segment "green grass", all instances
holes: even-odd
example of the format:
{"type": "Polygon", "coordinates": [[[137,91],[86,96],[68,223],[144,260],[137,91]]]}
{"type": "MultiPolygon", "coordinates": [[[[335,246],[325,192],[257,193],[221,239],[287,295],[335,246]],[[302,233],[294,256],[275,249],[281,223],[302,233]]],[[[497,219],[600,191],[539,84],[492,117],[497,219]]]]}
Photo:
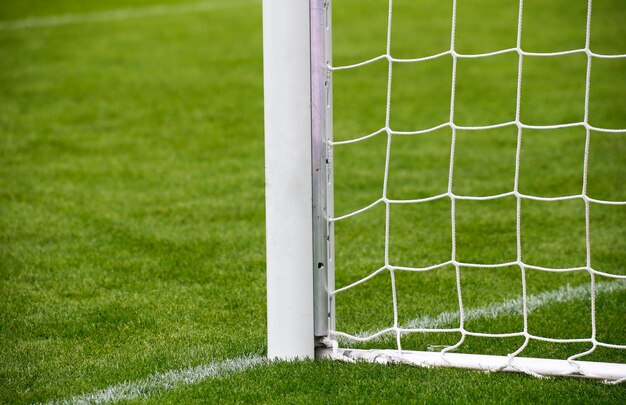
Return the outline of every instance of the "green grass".
{"type": "MultiPolygon", "coordinates": [[[[261,5],[247,4],[222,10],[49,27],[0,30],[0,403],[29,403],[65,398],[161,372],[265,352],[264,195],[261,5]]],[[[149,397],[146,402],[502,402],[624,402],[624,386],[607,386],[597,382],[568,379],[539,380],[522,375],[332,363],[327,361],[273,364],[149,397]]],[[[521,120],[534,125],[582,120],[585,57],[572,55],[552,59],[528,58],[524,66],[521,120]]],[[[544,196],[581,193],[584,134],[579,128],[524,132],[520,174],[520,192],[544,196]]],[[[527,201],[522,206],[522,249],[525,262],[546,266],[584,264],[584,205],[578,201],[547,203],[527,201]]],[[[506,129],[457,133],[453,191],[458,194],[487,195],[513,190],[516,130],[506,129]]],[[[459,125],[482,125],[513,119],[517,57],[505,55],[488,59],[459,61],[456,111],[459,125]]],[[[451,58],[394,67],[391,124],[397,130],[415,130],[446,121],[449,113],[451,58]]],[[[451,131],[443,129],[426,136],[393,137],[389,183],[391,198],[419,198],[447,191],[451,131]]],[[[420,266],[450,259],[450,201],[392,207],[390,257],[394,264],[420,266]]],[[[515,201],[457,202],[458,260],[492,263],[515,259],[515,201]]],[[[335,74],[335,139],[355,138],[383,127],[385,117],[386,61],[335,74]]],[[[336,147],[336,212],[343,215],[381,197],[386,141],[382,135],[356,145],[336,147]]],[[[335,64],[348,64],[379,55],[385,50],[386,1],[334,0],[335,64]]],[[[449,47],[450,5],[442,1],[395,0],[392,53],[399,57],[418,57],[442,51],[449,47]]],[[[380,206],[337,224],[338,287],[364,276],[383,265],[384,208],[380,206]]],[[[553,51],[584,46],[584,3],[526,1],[522,45],[528,51],[553,51]]],[[[458,52],[486,52],[515,45],[516,2],[459,1],[457,40],[458,52]]],[[[453,273],[449,267],[423,274],[398,273],[400,321],[457,309],[453,273]]],[[[384,274],[338,297],[338,319],[341,330],[373,330],[391,325],[389,276],[384,274]]],[[[609,128],[626,128],[626,64],[621,60],[593,60],[590,123],[609,128]]],[[[593,133],[591,138],[588,194],[599,199],[626,200],[623,134],[593,133]]],[[[626,271],[625,207],[591,205],[592,265],[599,270],[622,274],[626,271]]],[[[186,1],[0,1],[0,21],[68,13],[75,14],[186,1]]],[[[463,269],[466,307],[478,307],[520,295],[519,269],[463,269]]],[[[589,302],[547,306],[530,314],[530,332],[554,337],[589,336],[589,302]]],[[[594,3],[591,48],[600,53],[626,53],[626,6],[616,0],[594,3]]],[[[623,292],[598,298],[598,339],[624,344],[626,296],[623,292]]],[[[550,274],[528,271],[529,294],[590,281],[587,274],[550,274]]],[[[464,351],[506,354],[519,346],[519,339],[467,339],[464,351]]],[[[560,357],[586,349],[585,345],[532,344],[525,355],[560,357]]],[[[474,320],[467,329],[496,332],[520,330],[520,317],[508,316],[491,322],[474,320]]],[[[458,341],[458,333],[406,338],[405,347],[419,349],[458,341]]],[[[626,362],[623,352],[602,350],[594,359],[626,362]]]]}

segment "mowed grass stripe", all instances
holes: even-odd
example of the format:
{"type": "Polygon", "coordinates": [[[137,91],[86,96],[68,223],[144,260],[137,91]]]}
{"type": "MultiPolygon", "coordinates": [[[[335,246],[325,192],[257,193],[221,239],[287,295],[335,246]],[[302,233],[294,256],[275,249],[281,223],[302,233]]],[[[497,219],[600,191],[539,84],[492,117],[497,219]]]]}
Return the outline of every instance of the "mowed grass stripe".
{"type": "Polygon", "coordinates": [[[28,18],[12,21],[0,22],[0,30],[9,30],[57,26],[75,24],[79,24],[109,21],[115,21],[156,16],[190,13],[208,11],[241,6],[258,3],[260,0],[215,0],[174,5],[160,5],[144,7],[116,9],[107,11],[78,14],[69,14],[53,16],[28,18]]]}
{"type": "Polygon", "coordinates": [[[262,152],[262,80],[260,26],[260,3],[246,7],[233,7],[207,12],[90,24],[65,25],[44,29],[2,31],[0,141],[2,145],[0,184],[0,296],[0,403],[34,403],[94,391],[122,381],[136,381],[152,374],[264,351],[263,171],[262,152]]]}

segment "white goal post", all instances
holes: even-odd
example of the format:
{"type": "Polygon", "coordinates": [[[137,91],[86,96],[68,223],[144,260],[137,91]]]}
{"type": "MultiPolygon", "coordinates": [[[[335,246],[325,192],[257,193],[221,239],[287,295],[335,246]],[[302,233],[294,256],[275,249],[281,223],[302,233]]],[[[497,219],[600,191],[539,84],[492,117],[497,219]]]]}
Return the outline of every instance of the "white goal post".
{"type": "MultiPolygon", "coordinates": [[[[592,268],[589,256],[589,204],[626,205],[624,201],[595,200],[586,194],[587,162],[590,131],[626,133],[626,129],[607,129],[592,127],[587,120],[591,59],[596,58],[625,58],[626,55],[603,55],[594,53],[588,48],[592,0],[588,0],[586,44],[584,48],[551,54],[528,53],[521,50],[522,0],[520,0],[517,47],[487,54],[463,55],[456,52],[454,42],[456,0],[453,7],[451,50],[431,57],[414,59],[396,59],[391,55],[390,44],[392,0],[382,0],[390,5],[386,54],[349,66],[332,66],[331,0],[263,0],[266,210],[268,358],[285,360],[324,357],[347,361],[359,360],[380,363],[403,363],[424,366],[447,366],[492,371],[496,370],[522,372],[537,376],[551,375],[576,376],[619,382],[626,380],[626,364],[583,361],[577,359],[600,347],[625,350],[626,346],[599,342],[595,337],[595,324],[592,338],[563,340],[533,336],[528,332],[526,323],[528,300],[525,284],[525,268],[549,272],[587,271],[591,279],[592,323],[595,315],[596,274],[625,281],[626,276],[604,273],[592,268]],[[462,341],[439,352],[406,351],[401,349],[400,336],[404,333],[441,331],[437,329],[402,328],[398,324],[393,271],[425,271],[446,265],[456,267],[458,292],[460,297],[459,267],[497,267],[492,265],[458,262],[454,254],[454,218],[452,223],[453,244],[451,261],[426,268],[403,268],[389,264],[387,257],[384,267],[375,272],[389,271],[394,292],[394,326],[365,338],[335,331],[334,295],[354,286],[352,285],[335,290],[334,274],[334,223],[380,204],[387,208],[386,246],[389,239],[389,206],[394,203],[417,204],[427,200],[450,198],[454,217],[455,200],[483,200],[504,197],[517,198],[517,261],[498,266],[520,266],[523,286],[524,331],[508,335],[522,337],[526,340],[521,348],[506,356],[454,353],[462,341]],[[356,142],[379,133],[391,139],[392,135],[407,135],[430,132],[448,126],[454,134],[457,129],[470,130],[516,126],[519,132],[514,190],[501,195],[482,197],[454,195],[450,185],[447,193],[422,200],[391,201],[385,194],[370,206],[339,218],[333,218],[333,147],[341,143],[333,143],[332,90],[332,71],[356,68],[379,60],[387,60],[389,64],[386,125],[379,132],[346,143],[356,142]],[[584,122],[561,125],[585,127],[587,134],[582,194],[578,195],[548,198],[525,195],[517,190],[521,129],[548,129],[562,126],[530,126],[520,121],[521,68],[523,56],[550,56],[583,52],[588,58],[586,85],[584,122]],[[549,269],[523,263],[520,245],[520,206],[523,199],[550,201],[581,199],[586,208],[587,265],[579,268],[549,269]],[[512,121],[484,127],[461,127],[454,123],[454,90],[457,59],[484,57],[504,53],[516,53],[519,58],[516,115],[512,121]],[[443,55],[451,56],[453,60],[452,96],[450,121],[434,127],[409,133],[394,131],[388,126],[392,63],[415,63],[443,55]],[[521,353],[531,339],[555,343],[582,342],[593,344],[592,350],[559,360],[521,357],[521,353]],[[339,347],[340,337],[362,342],[372,341],[383,333],[397,336],[397,349],[365,350],[339,347]]],[[[460,304],[460,328],[440,330],[445,332],[453,330],[471,336],[463,327],[464,310],[460,304]]],[[[474,336],[499,337],[495,334],[475,333],[474,336]]]]}
{"type": "Polygon", "coordinates": [[[327,141],[332,130],[330,82],[327,66],[330,61],[329,2],[324,0],[263,0],[265,108],[266,213],[268,356],[272,359],[313,358],[316,343],[314,337],[328,336],[329,322],[328,278],[332,273],[332,255],[327,249],[332,243],[327,219],[332,209],[332,185],[328,184],[327,163],[327,141]]]}

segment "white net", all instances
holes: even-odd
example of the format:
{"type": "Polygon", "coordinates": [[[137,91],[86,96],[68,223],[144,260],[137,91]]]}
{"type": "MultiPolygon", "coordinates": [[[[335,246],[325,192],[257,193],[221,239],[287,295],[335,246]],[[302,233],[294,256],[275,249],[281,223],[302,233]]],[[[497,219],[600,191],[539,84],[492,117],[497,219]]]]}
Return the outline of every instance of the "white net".
{"type": "Polygon", "coordinates": [[[590,221],[590,206],[595,204],[606,206],[626,205],[626,201],[593,198],[588,193],[590,144],[593,132],[624,134],[626,130],[596,127],[589,123],[589,105],[593,60],[598,59],[626,58],[626,54],[599,54],[590,49],[592,1],[588,0],[587,9],[584,47],[556,52],[529,52],[522,49],[523,11],[523,0],[519,1],[517,24],[517,41],[515,47],[479,54],[464,54],[456,51],[455,44],[457,21],[457,1],[453,0],[450,40],[450,48],[444,52],[413,59],[396,58],[392,54],[392,32],[393,0],[388,0],[388,11],[386,47],[385,54],[355,64],[327,67],[332,71],[352,70],[380,61],[388,61],[385,124],[381,129],[367,135],[344,141],[329,142],[331,149],[358,143],[377,136],[387,137],[382,195],[370,204],[353,212],[329,219],[333,224],[364,213],[379,205],[385,207],[384,265],[356,281],[339,287],[330,294],[333,300],[382,274],[388,273],[392,291],[393,325],[370,333],[354,334],[332,329],[330,336],[342,342],[373,342],[385,336],[394,336],[396,350],[402,350],[402,336],[417,333],[439,333],[455,332],[460,334],[459,342],[441,348],[442,355],[460,347],[468,336],[501,338],[522,337],[524,342],[508,356],[508,362],[503,368],[524,351],[532,340],[554,343],[587,343],[591,348],[568,357],[572,367],[576,367],[576,360],[593,353],[597,348],[626,349],[626,344],[616,344],[598,340],[596,326],[596,295],[601,292],[624,288],[626,276],[594,267],[592,260],[590,221]],[[582,121],[550,125],[531,125],[523,122],[520,113],[522,109],[522,82],[525,57],[551,58],[572,54],[586,55],[586,71],[584,89],[584,115],[582,121]],[[579,193],[549,197],[522,193],[519,188],[520,170],[520,159],[525,130],[552,130],[571,127],[584,128],[585,134],[582,182],[579,193]],[[457,64],[460,59],[488,58],[503,54],[517,54],[517,83],[515,107],[515,116],[508,121],[485,126],[463,126],[455,123],[455,96],[457,88],[457,64]],[[534,265],[525,261],[526,252],[522,249],[522,203],[526,200],[553,202],[571,200],[584,202],[585,244],[585,262],[573,267],[551,267],[534,265]],[[502,193],[484,196],[460,195],[452,191],[455,168],[455,147],[457,143],[457,131],[474,131],[495,129],[516,126],[517,136],[513,189],[502,193]],[[393,73],[395,64],[414,64],[450,56],[453,63],[448,121],[432,127],[407,131],[394,130],[390,125],[393,73]],[[452,132],[447,187],[447,192],[416,199],[394,199],[388,197],[388,190],[392,143],[396,137],[427,134],[447,127],[452,132]],[[395,205],[428,203],[437,200],[450,200],[451,246],[449,260],[420,267],[412,267],[390,262],[390,208],[395,205]],[[465,262],[457,259],[457,201],[486,201],[513,197],[516,202],[516,260],[502,263],[485,263],[465,262]],[[443,313],[436,317],[426,316],[401,325],[398,314],[397,272],[429,272],[452,265],[455,271],[458,311],[443,313]],[[563,296],[585,298],[590,304],[590,335],[577,338],[563,339],[536,335],[529,330],[529,313],[546,301],[558,302],[563,296]],[[464,305],[461,277],[464,268],[506,268],[517,267],[521,281],[521,297],[483,308],[467,310],[464,305]],[[590,284],[532,295],[527,292],[527,270],[556,273],[583,272],[589,275],[590,284]],[[470,319],[518,311],[519,307],[523,319],[523,329],[509,333],[488,333],[466,329],[466,322],[470,319]],[[614,281],[597,282],[599,276],[614,281]],[[455,327],[446,327],[451,323],[459,325],[455,327]]]}

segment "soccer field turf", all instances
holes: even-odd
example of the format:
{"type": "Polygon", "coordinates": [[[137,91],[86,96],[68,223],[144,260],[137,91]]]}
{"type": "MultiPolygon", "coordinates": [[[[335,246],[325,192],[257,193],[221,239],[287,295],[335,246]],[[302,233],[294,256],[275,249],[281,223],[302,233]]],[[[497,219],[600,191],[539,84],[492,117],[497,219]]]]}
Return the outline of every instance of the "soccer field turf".
{"type": "MultiPolygon", "coordinates": [[[[152,402],[525,402],[622,403],[626,398],[626,387],[574,379],[538,379],[524,375],[318,361],[268,364],[259,358],[266,354],[261,6],[259,1],[71,0],[0,0],[0,403],[29,403],[68,399],[114,387],[97,398],[152,402]],[[224,360],[244,358],[258,365],[223,365],[224,360]]],[[[583,121],[586,55],[574,54],[551,58],[525,57],[520,120],[533,126],[583,121]]],[[[520,192],[543,196],[581,194],[585,130],[580,127],[546,131],[525,130],[520,160],[520,192]]],[[[522,249],[524,262],[540,266],[583,266],[585,262],[585,216],[582,200],[551,202],[524,201],[522,209],[522,249]]],[[[483,125],[509,121],[515,117],[517,54],[507,54],[485,59],[459,61],[455,110],[458,125],[483,125]]],[[[453,192],[462,195],[489,195],[512,191],[515,165],[516,129],[509,128],[457,133],[453,192]]],[[[440,125],[449,119],[451,57],[395,67],[390,126],[401,132],[440,125]]],[[[450,152],[450,130],[445,128],[426,135],[394,137],[389,170],[389,198],[421,198],[446,192],[450,152]]],[[[516,260],[515,199],[511,197],[483,202],[457,201],[457,255],[462,262],[498,263],[516,260]]],[[[450,260],[450,201],[441,200],[392,209],[390,258],[402,266],[424,266],[450,260]]],[[[529,331],[551,337],[590,337],[590,298],[577,288],[590,282],[588,273],[547,273],[528,270],[528,294],[543,298],[570,286],[562,299],[545,299],[529,316],[529,331]]],[[[384,127],[387,63],[382,60],[359,69],[334,73],[335,138],[346,141],[384,127]]],[[[336,214],[341,216],[381,198],[386,138],[378,136],[357,144],[335,147],[336,214]]],[[[387,0],[334,0],[334,65],[355,63],[385,53],[387,0]]],[[[391,53],[398,58],[420,57],[450,49],[450,1],[395,0],[391,53]]],[[[525,1],[522,47],[527,51],[544,52],[585,47],[586,1],[525,1]]],[[[337,224],[337,287],[342,287],[378,269],[384,256],[384,207],[379,206],[337,224]]],[[[457,52],[478,53],[516,46],[517,1],[458,0],[457,52]]],[[[404,325],[457,310],[453,269],[446,267],[431,273],[398,273],[400,323],[404,325]]],[[[391,324],[389,276],[379,275],[359,288],[337,295],[338,329],[353,333],[374,332],[391,324]]],[[[626,128],[626,59],[593,59],[588,122],[597,127],[626,128]]],[[[596,199],[626,201],[625,135],[593,131],[590,146],[588,195],[596,199]]],[[[609,273],[626,274],[626,206],[590,205],[592,267],[609,273]]],[[[463,269],[464,307],[479,309],[520,297],[519,268],[463,269]]],[[[623,282],[597,276],[597,339],[605,342],[626,344],[626,287],[623,282]]],[[[622,0],[595,1],[590,49],[605,54],[626,54],[626,7],[622,0]]],[[[468,320],[467,329],[495,333],[521,330],[522,315],[512,310],[495,317],[479,316],[468,320]]],[[[462,351],[507,355],[522,343],[519,339],[467,339],[462,351]]],[[[544,344],[533,341],[523,355],[561,358],[589,349],[589,344],[544,344]]],[[[459,333],[406,337],[405,348],[422,350],[458,342],[459,333]]],[[[587,359],[626,362],[625,351],[600,349],[587,359]]],[[[365,345],[392,347],[394,340],[365,345]]]]}

